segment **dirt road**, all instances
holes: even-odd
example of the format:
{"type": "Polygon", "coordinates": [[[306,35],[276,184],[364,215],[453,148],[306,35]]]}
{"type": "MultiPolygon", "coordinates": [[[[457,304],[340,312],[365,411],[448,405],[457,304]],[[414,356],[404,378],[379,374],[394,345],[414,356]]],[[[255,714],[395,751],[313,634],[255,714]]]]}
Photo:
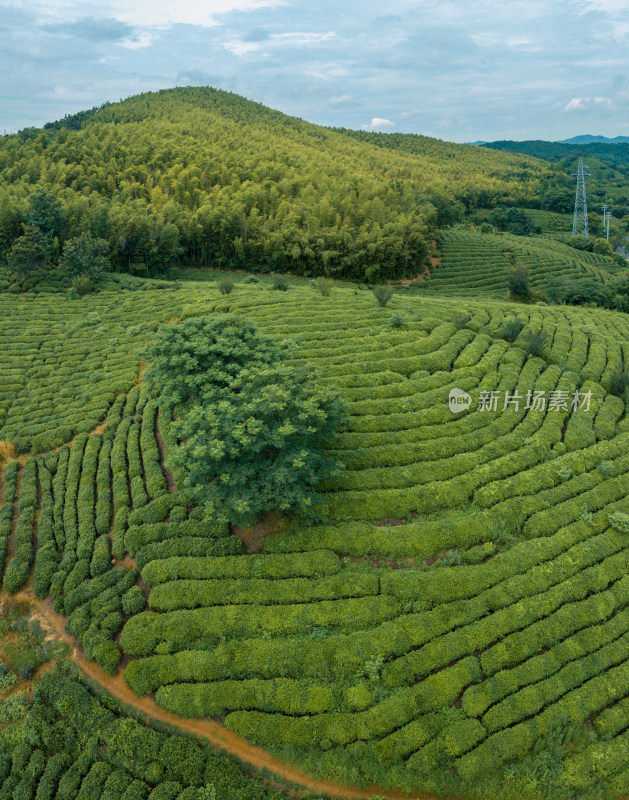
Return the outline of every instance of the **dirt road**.
{"type": "Polygon", "coordinates": [[[240,760],[260,770],[267,770],[281,780],[303,787],[312,792],[327,795],[331,797],[364,800],[376,797],[391,800],[438,800],[433,795],[423,794],[408,795],[374,786],[363,788],[337,785],[331,781],[317,779],[295,768],[280,761],[262,749],[251,744],[222,725],[210,720],[197,720],[182,718],[161,708],[150,697],[141,698],[134,694],[123,679],[122,672],[113,677],[85,657],[75,638],[65,631],[65,618],[53,611],[51,599],[43,601],[36,599],[31,588],[27,589],[15,596],[27,600],[36,607],[38,617],[54,638],[67,643],[73,660],[86,675],[123,703],[136,709],[152,719],[167,723],[201,738],[234,755],[240,760]]]}

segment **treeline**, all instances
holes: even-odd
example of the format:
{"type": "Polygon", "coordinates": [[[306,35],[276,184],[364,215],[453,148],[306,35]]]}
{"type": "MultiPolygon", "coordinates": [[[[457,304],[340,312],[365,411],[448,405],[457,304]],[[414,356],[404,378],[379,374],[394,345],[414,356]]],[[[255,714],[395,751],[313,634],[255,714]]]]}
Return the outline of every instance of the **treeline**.
{"type": "Polygon", "coordinates": [[[285,115],[232,94],[208,88],[184,88],[144,94],[0,139],[0,256],[7,260],[16,241],[25,234],[33,192],[44,191],[55,196],[62,208],[54,233],[60,253],[66,241],[87,232],[108,243],[108,256],[115,269],[153,276],[179,263],[205,267],[234,268],[377,281],[420,273],[435,227],[450,224],[472,209],[502,205],[540,206],[553,185],[564,180],[555,170],[531,159],[420,137],[405,137],[396,148],[384,147],[378,136],[325,129],[285,115]]]}

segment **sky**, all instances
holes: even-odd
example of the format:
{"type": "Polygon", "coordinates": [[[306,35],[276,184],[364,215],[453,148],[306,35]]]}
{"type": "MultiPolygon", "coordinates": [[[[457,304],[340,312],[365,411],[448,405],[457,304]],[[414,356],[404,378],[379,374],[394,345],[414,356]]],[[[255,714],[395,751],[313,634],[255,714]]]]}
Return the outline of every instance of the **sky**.
{"type": "Polygon", "coordinates": [[[119,0],[0,0],[0,133],[42,124],[70,113],[146,91],[186,85],[209,85],[225,89],[318,124],[372,130],[420,133],[453,141],[539,138],[557,140],[580,134],[629,135],[629,0],[389,0],[385,3],[366,0],[119,0]]]}

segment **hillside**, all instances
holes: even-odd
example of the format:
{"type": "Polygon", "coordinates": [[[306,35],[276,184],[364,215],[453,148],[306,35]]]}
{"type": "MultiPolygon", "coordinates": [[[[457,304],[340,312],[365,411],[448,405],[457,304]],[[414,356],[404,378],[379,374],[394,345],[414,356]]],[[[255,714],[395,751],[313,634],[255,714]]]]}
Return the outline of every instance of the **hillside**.
{"type": "Polygon", "coordinates": [[[540,237],[525,237],[506,234],[498,235],[486,235],[474,232],[454,230],[440,233],[438,239],[441,256],[439,263],[430,269],[430,276],[420,282],[414,283],[408,291],[419,291],[446,296],[474,294],[504,298],[506,294],[505,279],[508,270],[515,266],[525,266],[529,271],[533,289],[543,292],[557,279],[580,280],[590,278],[603,285],[623,270],[621,266],[605,256],[577,250],[565,244],[540,237]]]}
{"type": "Polygon", "coordinates": [[[490,800],[545,800],[556,795],[614,799],[629,786],[625,754],[629,688],[627,425],[625,402],[610,392],[614,373],[629,361],[627,315],[598,310],[513,304],[483,299],[396,295],[386,308],[379,308],[371,292],[336,286],[327,298],[305,282],[274,292],[269,284],[238,284],[227,298],[213,284],[197,281],[177,288],[109,289],[76,301],[59,294],[0,295],[4,418],[0,435],[41,454],[10,462],[4,473],[0,533],[5,592],[19,591],[34,566],[34,591],[40,598],[49,595],[88,657],[118,674],[122,648],[125,679],[138,696],[154,694],[158,705],[181,716],[223,720],[227,728],[305,772],[343,784],[376,783],[386,789],[490,800]],[[161,407],[143,383],[139,353],[162,321],[226,313],[244,316],[277,340],[290,341],[294,360],[321,368],[324,380],[341,388],[350,405],[350,422],[329,447],[347,468],[324,486],[324,512],[321,524],[284,523],[261,542],[235,535],[226,521],[197,507],[181,486],[181,474],[168,472],[173,409],[161,407]],[[452,412],[447,403],[453,388],[470,394],[470,408],[452,412]],[[526,357],[527,341],[540,329],[547,337],[540,355],[526,357]],[[504,336],[505,324],[516,315],[523,327],[511,344],[504,336]],[[542,393],[545,404],[526,409],[527,392],[542,393]],[[502,409],[505,392],[522,398],[502,409]],[[499,399],[494,408],[482,406],[493,391],[499,399]]]}
{"type": "MultiPolygon", "coordinates": [[[[485,148],[505,152],[526,154],[545,160],[567,175],[575,174],[579,156],[583,157],[585,165],[591,176],[587,181],[588,197],[588,204],[594,232],[599,236],[602,232],[600,213],[602,203],[608,203],[615,218],[614,229],[618,238],[623,238],[629,231],[629,143],[597,142],[579,144],[534,140],[532,141],[498,141],[484,144],[485,148]]],[[[574,207],[574,189],[572,185],[572,192],[557,193],[551,197],[540,207],[550,211],[571,213],[574,207]]]]}
{"type": "Polygon", "coordinates": [[[322,274],[371,281],[418,274],[435,227],[450,223],[472,209],[503,204],[538,206],[554,184],[566,181],[553,168],[533,159],[420,137],[407,137],[390,149],[378,135],[334,131],[292,118],[235,95],[209,88],[185,88],[140,95],[62,120],[41,129],[31,129],[0,139],[0,254],[6,257],[29,213],[27,198],[43,188],[62,200],[62,212],[50,225],[60,245],[86,228],[109,242],[111,259],[119,268],[153,276],[178,261],[189,265],[291,272],[306,275],[322,274]]]}
{"type": "MultiPolygon", "coordinates": [[[[629,786],[629,314],[590,306],[599,286],[629,309],[629,278],[621,257],[579,250],[559,240],[571,218],[564,208],[572,189],[570,145],[530,142],[541,157],[414,136],[324,129],[224,92],[199,87],[139,95],[0,140],[0,247],[5,257],[19,241],[48,247],[46,268],[33,258],[16,278],[10,260],[0,273],[0,800],[287,800],[328,797],[428,800],[617,800],[629,786]],[[310,437],[336,414],[341,421],[315,455],[333,464],[295,515],[280,496],[309,458],[310,437]],[[105,239],[115,272],[104,271],[81,293],[80,231],[105,239]],[[242,518],[258,472],[277,470],[277,488],[260,514],[242,518]],[[508,302],[505,279],[512,267],[525,267],[542,302],[508,302]],[[199,486],[232,494],[233,506],[196,492],[199,486]],[[76,275],[58,268],[73,241],[76,275]],[[338,400],[338,410],[316,405],[327,393],[338,400]],[[294,432],[300,437],[294,450],[282,443],[294,432]]],[[[601,153],[587,161],[621,196],[626,165],[601,153]]]]}

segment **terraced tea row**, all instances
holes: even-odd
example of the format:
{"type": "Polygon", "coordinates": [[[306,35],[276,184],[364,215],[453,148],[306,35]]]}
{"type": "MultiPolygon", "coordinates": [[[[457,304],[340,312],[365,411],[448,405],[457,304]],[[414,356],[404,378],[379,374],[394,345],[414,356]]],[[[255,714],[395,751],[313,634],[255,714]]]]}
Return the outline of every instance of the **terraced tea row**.
{"type": "MultiPolygon", "coordinates": [[[[497,798],[509,774],[514,795],[529,799],[522,764],[538,763],[534,743],[573,725],[567,744],[553,745],[553,767],[539,785],[551,797],[564,770],[570,786],[589,791],[602,780],[605,798],[621,788],[629,679],[629,544],[629,432],[624,401],[608,392],[611,373],[629,364],[629,324],[623,315],[601,311],[398,295],[382,310],[369,292],[336,287],[327,299],[305,285],[281,293],[259,286],[238,286],[224,299],[213,288],[197,284],[184,287],[158,312],[166,319],[212,313],[241,314],[285,344],[297,361],[315,365],[348,396],[351,423],[330,445],[346,469],[324,486],[321,524],[283,524],[250,554],[226,523],[193,506],[184,469],[171,476],[167,469],[175,442],[172,409],[160,408],[144,387],[128,385],[111,406],[103,432],[81,433],[57,451],[11,463],[5,472],[0,528],[9,556],[4,588],[17,589],[34,561],[37,594],[51,593],[90,655],[112,670],[118,663],[117,631],[128,660],[124,677],[139,695],[154,694],[163,707],[181,715],[223,718],[229,728],[309,771],[344,782],[373,782],[398,789],[497,798]],[[530,331],[545,330],[549,343],[539,357],[527,357],[524,348],[530,331]],[[516,314],[523,328],[513,344],[503,338],[504,324],[516,314]],[[454,389],[467,394],[462,407],[448,403],[454,389]]],[[[140,315],[152,292],[136,293],[140,315]]]]}
{"type": "Polygon", "coordinates": [[[440,263],[430,269],[430,277],[422,282],[413,284],[407,291],[453,296],[472,295],[504,297],[506,293],[506,275],[508,270],[516,265],[528,268],[533,289],[543,291],[552,279],[574,279],[593,278],[605,284],[623,269],[612,259],[604,256],[576,250],[565,244],[546,238],[530,238],[514,236],[508,234],[494,235],[481,234],[464,231],[449,231],[439,234],[438,243],[442,255],[440,263]]]}

